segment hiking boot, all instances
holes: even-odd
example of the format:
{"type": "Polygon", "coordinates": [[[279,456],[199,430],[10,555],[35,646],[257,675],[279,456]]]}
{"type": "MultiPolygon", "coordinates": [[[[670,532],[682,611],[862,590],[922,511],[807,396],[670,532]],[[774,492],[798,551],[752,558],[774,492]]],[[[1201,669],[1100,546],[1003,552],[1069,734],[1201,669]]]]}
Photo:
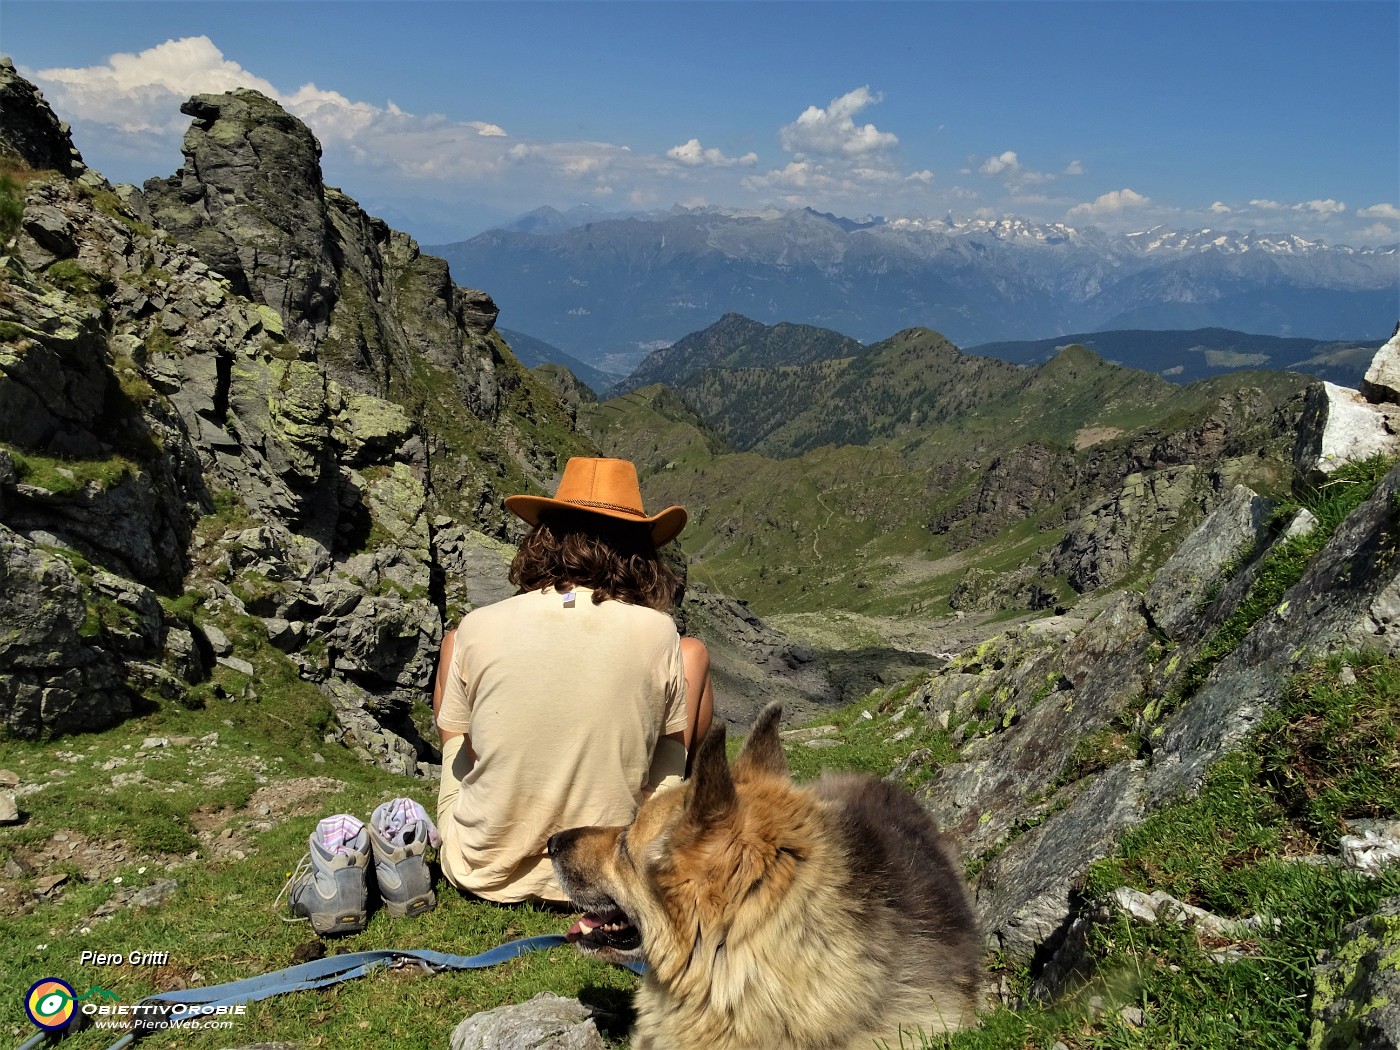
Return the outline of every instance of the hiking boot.
{"type": "Polygon", "coordinates": [[[374,857],[375,875],[381,897],[390,916],[397,918],[416,916],[432,910],[437,903],[425,854],[430,845],[437,846],[440,841],[437,830],[421,806],[409,799],[399,798],[376,807],[368,829],[374,857]]]}
{"type": "Polygon", "coordinates": [[[367,882],[371,849],[368,832],[362,822],[349,814],[338,814],[320,821],[309,839],[309,852],[290,879],[288,885],[290,909],[294,915],[309,918],[314,931],[322,936],[354,933],[364,929],[367,921],[367,882]]]}

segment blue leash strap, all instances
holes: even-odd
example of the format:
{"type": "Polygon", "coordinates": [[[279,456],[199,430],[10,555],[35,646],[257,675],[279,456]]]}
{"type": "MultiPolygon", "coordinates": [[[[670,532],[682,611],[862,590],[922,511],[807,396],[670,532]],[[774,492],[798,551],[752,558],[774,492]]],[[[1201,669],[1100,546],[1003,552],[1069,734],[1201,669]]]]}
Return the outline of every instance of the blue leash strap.
{"type": "Polygon", "coordinates": [[[554,947],[567,942],[563,935],[541,935],[510,941],[475,956],[461,956],[427,950],[375,950],[331,956],[254,977],[209,987],[156,993],[141,1000],[141,1004],[181,1004],[193,1007],[183,1012],[183,1016],[197,1017],[223,1007],[252,1002],[287,992],[318,989],[349,980],[403,961],[418,961],[435,970],[444,969],[464,970],[491,967],[532,951],[554,947]]]}
{"type": "MultiPolygon", "coordinates": [[[[552,934],[515,939],[477,955],[463,956],[422,949],[393,949],[366,951],[326,957],[254,977],[203,988],[176,990],[152,994],[139,1001],[137,1007],[149,1007],[152,1018],[168,1019],[172,1013],[181,1018],[197,1018],[288,992],[320,989],[359,977],[378,969],[416,962],[429,971],[479,969],[497,965],[533,951],[555,947],[567,943],[565,936],[552,934]],[[163,1007],[185,1007],[176,1013],[163,1007]]],[[[140,1029],[122,1035],[108,1050],[121,1050],[134,1042],[140,1029]]],[[[622,964],[639,975],[646,971],[642,963],[622,964]]]]}

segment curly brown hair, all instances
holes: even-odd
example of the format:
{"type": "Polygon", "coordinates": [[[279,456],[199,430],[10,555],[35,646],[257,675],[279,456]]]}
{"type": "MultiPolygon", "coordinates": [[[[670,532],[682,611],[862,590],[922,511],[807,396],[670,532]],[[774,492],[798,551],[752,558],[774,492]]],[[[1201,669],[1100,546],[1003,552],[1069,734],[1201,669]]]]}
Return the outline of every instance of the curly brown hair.
{"type": "Polygon", "coordinates": [[[611,599],[669,612],[675,604],[682,582],[655,545],[646,527],[598,515],[557,511],[541,518],[521,542],[509,572],[509,580],[522,593],[550,588],[564,590],[572,586],[592,587],[594,604],[611,599]]]}

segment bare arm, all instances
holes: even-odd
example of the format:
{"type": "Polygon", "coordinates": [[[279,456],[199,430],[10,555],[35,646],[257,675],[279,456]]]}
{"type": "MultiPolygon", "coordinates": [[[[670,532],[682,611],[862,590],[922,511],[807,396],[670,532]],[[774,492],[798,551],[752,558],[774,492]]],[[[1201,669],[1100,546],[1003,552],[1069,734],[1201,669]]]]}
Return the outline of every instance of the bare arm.
{"type": "MultiPolygon", "coordinates": [[[[432,699],[432,707],[435,725],[449,678],[455,646],[456,629],[444,633],[434,684],[432,699]]],[[[450,740],[467,735],[457,731],[444,730],[439,727],[440,743],[444,745],[450,740]]],[[[463,746],[470,752],[470,742],[466,741],[463,746]]]]}
{"type": "Polygon", "coordinates": [[[691,750],[705,734],[709,727],[714,714],[714,700],[710,674],[710,660],[708,651],[704,643],[694,637],[685,637],[680,640],[686,687],[687,728],[680,739],[691,750]],[[695,740],[691,739],[693,729],[695,733],[695,740]]]}

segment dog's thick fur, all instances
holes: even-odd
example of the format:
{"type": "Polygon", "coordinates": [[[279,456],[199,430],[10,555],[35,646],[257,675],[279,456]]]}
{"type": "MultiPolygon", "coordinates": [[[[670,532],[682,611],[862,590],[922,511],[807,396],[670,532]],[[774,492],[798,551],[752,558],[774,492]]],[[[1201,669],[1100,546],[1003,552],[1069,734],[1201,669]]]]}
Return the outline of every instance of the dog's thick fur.
{"type": "Polygon", "coordinates": [[[635,924],[648,971],[636,999],[634,1050],[873,1050],[881,1039],[896,1048],[918,1031],[945,1032],[973,1023],[980,982],[980,939],[958,868],[929,818],[910,795],[875,778],[829,774],[807,790],[792,783],[778,734],[779,704],[764,709],[731,769],[727,760],[723,726],[716,722],[698,749],[693,776],[685,785],[647,800],[628,828],[580,828],[556,835],[549,844],[560,883],[579,906],[612,916],[611,925],[582,926],[581,945],[611,959],[625,957],[637,945],[635,924]]]}

